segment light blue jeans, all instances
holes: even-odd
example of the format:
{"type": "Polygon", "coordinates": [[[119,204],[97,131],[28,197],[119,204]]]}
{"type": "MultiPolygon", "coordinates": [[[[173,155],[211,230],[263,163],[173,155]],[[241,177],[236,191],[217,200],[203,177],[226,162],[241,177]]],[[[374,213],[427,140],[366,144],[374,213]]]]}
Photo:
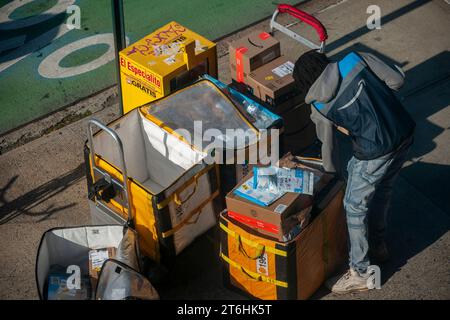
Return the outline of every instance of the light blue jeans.
{"type": "Polygon", "coordinates": [[[411,137],[406,140],[397,150],[389,154],[373,160],[362,160],[352,157],[348,163],[348,178],[344,201],[350,243],[349,262],[350,267],[362,274],[366,272],[370,263],[368,255],[369,245],[375,245],[379,242],[384,240],[386,224],[386,219],[393,192],[393,186],[401,168],[407,157],[413,138],[411,137]]]}

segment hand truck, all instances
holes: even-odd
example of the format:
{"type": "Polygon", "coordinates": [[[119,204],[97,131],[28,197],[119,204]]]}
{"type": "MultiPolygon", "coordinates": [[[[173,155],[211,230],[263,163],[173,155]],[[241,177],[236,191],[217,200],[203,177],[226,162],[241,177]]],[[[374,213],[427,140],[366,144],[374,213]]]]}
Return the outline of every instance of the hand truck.
{"type": "Polygon", "coordinates": [[[325,28],[321,22],[316,18],[309,14],[290,5],[286,4],[279,4],[276,9],[272,16],[270,23],[270,32],[273,36],[275,29],[283,33],[304,45],[312,49],[318,50],[319,52],[324,53],[325,51],[325,43],[328,37],[327,32],[325,28]],[[280,13],[287,13],[290,15],[311,26],[315,29],[318,36],[320,40],[320,44],[317,44],[294,32],[288,26],[284,26],[277,22],[276,19],[280,13]]]}

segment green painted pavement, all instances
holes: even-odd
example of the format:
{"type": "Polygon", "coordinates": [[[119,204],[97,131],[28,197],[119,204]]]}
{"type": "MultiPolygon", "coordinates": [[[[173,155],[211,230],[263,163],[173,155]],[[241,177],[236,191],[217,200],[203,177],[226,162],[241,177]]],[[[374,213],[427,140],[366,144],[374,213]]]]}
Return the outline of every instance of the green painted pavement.
{"type": "MultiPolygon", "coordinates": [[[[112,85],[116,82],[111,42],[112,38],[112,24],[110,0],[0,0],[0,134],[43,116],[80,99],[112,85]],[[69,4],[75,4],[80,8],[81,28],[69,30],[65,24],[67,20],[73,14],[67,14],[65,10],[69,4]],[[33,24],[26,23],[13,30],[11,25],[26,22],[29,17],[41,18],[33,24]],[[7,7],[15,4],[16,10],[7,13],[7,7]],[[65,72],[78,74],[66,77],[65,72]],[[17,47],[10,43],[24,43],[17,47]],[[82,41],[81,46],[76,46],[77,41],[82,41]],[[48,13],[59,6],[59,10],[48,13]],[[57,59],[57,53],[61,53],[57,59]]],[[[164,1],[124,0],[126,34],[131,44],[170,21],[174,20],[211,39],[215,39],[270,15],[276,7],[271,0],[194,0],[186,1],[180,0],[164,1]]],[[[297,3],[298,1],[287,1],[287,3],[297,3]]]]}

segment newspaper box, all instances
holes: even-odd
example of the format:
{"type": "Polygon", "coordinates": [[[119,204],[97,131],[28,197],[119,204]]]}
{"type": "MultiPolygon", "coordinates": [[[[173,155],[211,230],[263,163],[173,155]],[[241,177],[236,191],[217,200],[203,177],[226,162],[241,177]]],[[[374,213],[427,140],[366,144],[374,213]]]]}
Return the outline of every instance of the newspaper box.
{"type": "Polygon", "coordinates": [[[123,112],[125,113],[139,106],[162,97],[191,82],[204,74],[209,74],[217,78],[217,61],[216,44],[190,30],[176,22],[173,21],[126,48],[120,52],[120,70],[123,104],[123,112]]]}

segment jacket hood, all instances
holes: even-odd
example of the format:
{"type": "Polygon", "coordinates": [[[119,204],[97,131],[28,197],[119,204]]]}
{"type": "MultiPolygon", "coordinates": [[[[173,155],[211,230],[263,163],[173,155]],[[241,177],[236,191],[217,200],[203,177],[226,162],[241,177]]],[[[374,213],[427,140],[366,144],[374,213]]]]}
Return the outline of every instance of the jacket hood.
{"type": "Polygon", "coordinates": [[[305,98],[305,102],[309,104],[313,102],[327,103],[335,97],[339,85],[340,79],[340,75],[337,63],[329,63],[322,73],[313,84],[309,90],[305,98]]]}

